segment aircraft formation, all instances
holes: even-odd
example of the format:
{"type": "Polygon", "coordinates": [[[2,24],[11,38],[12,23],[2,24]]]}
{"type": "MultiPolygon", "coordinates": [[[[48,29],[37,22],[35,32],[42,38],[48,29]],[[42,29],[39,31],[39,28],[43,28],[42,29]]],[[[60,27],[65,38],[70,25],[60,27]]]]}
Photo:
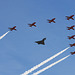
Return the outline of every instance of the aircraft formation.
{"type": "MultiPolygon", "coordinates": [[[[68,21],[69,20],[71,19],[74,20],[74,18],[73,18],[75,15],[70,15],[72,16],[66,16],[68,21]]],[[[75,25],[74,25],[70,27],[67,27],[67,30],[71,30],[72,29],[73,30],[75,30],[75,29],[74,29],[75,25]]],[[[74,36],[75,38],[75,35],[71,35],[73,36],[68,36],[68,40],[69,39],[75,39],[74,36]]],[[[69,43],[70,47],[75,46],[75,43],[71,44],[70,45],[69,43]]],[[[72,56],[74,53],[75,55],[75,50],[74,52],[70,52],[72,56]]]]}
{"type": "MultiPolygon", "coordinates": [[[[43,42],[47,39],[45,38],[43,38],[43,39],[39,41],[35,41],[35,43],[45,45],[45,42],[43,42]]],[[[51,22],[56,23],[55,20],[57,18],[52,18],[54,19],[49,20],[51,19],[47,19],[48,23],[53,23],[51,22]]],[[[74,18],[73,18],[75,15],[70,15],[72,16],[66,16],[68,21],[69,20],[71,19],[74,20],[74,18]]],[[[32,22],[34,23],[28,24],[30,28],[31,27],[33,26],[36,27],[35,23],[36,25],[36,22],[32,22]]],[[[72,29],[73,30],[75,30],[75,29],[74,29],[75,25],[74,25],[70,27],[67,27],[67,30],[71,30],[72,29]]],[[[71,39],[75,39],[75,35],[71,35],[73,36],[68,36],[69,41],[71,39]]],[[[17,30],[16,28],[15,30],[16,26],[15,26],[11,28],[7,28],[11,30],[9,31],[17,30]]],[[[70,47],[75,46],[75,43],[71,44],[70,45],[69,43],[70,47]]],[[[71,52],[70,51],[71,55],[75,54],[75,52],[71,52]]]]}

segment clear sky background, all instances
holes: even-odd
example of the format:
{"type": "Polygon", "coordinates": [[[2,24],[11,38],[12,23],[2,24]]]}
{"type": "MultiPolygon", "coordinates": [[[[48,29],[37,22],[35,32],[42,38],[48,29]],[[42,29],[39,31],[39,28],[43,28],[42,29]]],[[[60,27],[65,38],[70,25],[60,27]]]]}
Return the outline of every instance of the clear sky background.
{"type": "MultiPolygon", "coordinates": [[[[16,26],[17,31],[13,31],[8,33],[4,38],[0,40],[0,75],[19,75],[23,73],[31,68],[36,65],[48,58],[52,56],[62,50],[70,46],[68,45],[74,43],[75,43],[75,40],[71,39],[70,41],[67,37],[68,36],[75,35],[75,31],[73,30],[68,31],[67,28],[67,26],[70,26],[75,25],[75,20],[74,20],[70,20],[68,21],[65,16],[69,16],[71,15],[75,15],[75,5],[75,0],[0,0],[0,36],[1,36],[9,30],[8,27],[11,27],[16,26]],[[37,41],[44,39],[42,38],[46,38],[45,43],[45,45],[39,45],[36,43],[34,42],[37,41]],[[55,19],[56,23],[48,23],[47,19],[51,19],[53,18],[57,18],[55,19]],[[36,26],[38,27],[31,27],[31,29],[28,25],[28,23],[34,23],[32,22],[36,22],[36,26]]],[[[40,75],[75,75],[75,55],[71,56],[65,60],[56,65],[49,69],[39,74],[40,75]]],[[[72,47],[62,54],[46,64],[42,66],[33,72],[31,73],[33,73],[45,67],[67,55],[71,52],[75,51],[75,47],[72,47]]],[[[75,19],[75,16],[74,17],[74,19],[75,19]]],[[[31,75],[30,73],[29,75],[31,75]]]]}

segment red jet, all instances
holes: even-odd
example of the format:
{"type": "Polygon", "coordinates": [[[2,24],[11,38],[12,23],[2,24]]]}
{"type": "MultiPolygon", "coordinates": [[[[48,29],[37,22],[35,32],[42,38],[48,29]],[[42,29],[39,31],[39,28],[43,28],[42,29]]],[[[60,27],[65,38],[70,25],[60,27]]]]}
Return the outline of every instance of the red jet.
{"type": "Polygon", "coordinates": [[[36,27],[35,23],[36,25],[36,22],[35,22],[31,24],[27,24],[29,25],[29,27],[35,26],[36,27]]]}
{"type": "Polygon", "coordinates": [[[70,52],[72,56],[74,53],[75,55],[75,50],[74,52],[70,52]]]}
{"type": "Polygon", "coordinates": [[[75,25],[74,25],[70,27],[67,27],[69,31],[70,29],[74,30],[73,26],[74,27],[75,27],[75,25]]]}
{"type": "Polygon", "coordinates": [[[68,21],[70,19],[74,20],[73,16],[75,16],[75,15],[70,15],[72,16],[66,16],[68,21]]]}
{"type": "Polygon", "coordinates": [[[9,31],[16,30],[15,28],[17,27],[15,26],[12,28],[7,28],[11,30],[9,31]]]}
{"type": "Polygon", "coordinates": [[[75,43],[71,44],[70,45],[69,43],[70,47],[75,46],[75,43]]]}
{"type": "Polygon", "coordinates": [[[74,36],[75,38],[75,35],[71,36],[68,36],[68,40],[69,39],[75,39],[74,36]]]}
{"type": "Polygon", "coordinates": [[[54,18],[50,20],[48,18],[49,23],[53,22],[54,23],[56,22],[54,20],[57,18],[54,18]]]}

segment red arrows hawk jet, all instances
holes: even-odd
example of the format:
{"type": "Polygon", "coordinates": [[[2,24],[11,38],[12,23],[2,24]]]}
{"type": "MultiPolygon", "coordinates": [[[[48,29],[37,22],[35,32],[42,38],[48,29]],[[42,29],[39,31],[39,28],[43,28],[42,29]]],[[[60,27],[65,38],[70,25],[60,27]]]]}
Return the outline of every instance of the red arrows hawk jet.
{"type": "Polygon", "coordinates": [[[17,27],[15,26],[12,28],[7,28],[11,30],[9,31],[16,30],[15,28],[17,27]]]}
{"type": "Polygon", "coordinates": [[[44,40],[45,42],[46,38],[44,38],[40,41],[35,41],[35,43],[41,44],[45,45],[44,40]]]}
{"type": "Polygon", "coordinates": [[[56,22],[54,20],[57,18],[54,18],[50,20],[48,18],[49,23],[53,22],[54,23],[56,22]]]}
{"type": "Polygon", "coordinates": [[[35,23],[36,25],[36,22],[35,22],[31,24],[27,24],[29,25],[29,27],[35,26],[36,27],[35,23]]]}
{"type": "Polygon", "coordinates": [[[70,19],[74,20],[73,16],[75,16],[75,15],[70,15],[72,16],[66,16],[68,21],[70,19]]]}
{"type": "Polygon", "coordinates": [[[75,46],[75,43],[71,44],[70,45],[69,43],[70,47],[75,46]]]}
{"type": "Polygon", "coordinates": [[[73,26],[74,28],[75,26],[75,25],[74,25],[70,27],[66,27],[69,29],[66,30],[70,30],[70,29],[74,30],[73,26]]]}
{"type": "Polygon", "coordinates": [[[71,36],[68,36],[68,40],[69,39],[75,39],[74,36],[75,38],[75,35],[71,36]]]}
{"type": "Polygon", "coordinates": [[[74,53],[75,55],[75,50],[74,52],[70,52],[72,56],[74,53]]]}

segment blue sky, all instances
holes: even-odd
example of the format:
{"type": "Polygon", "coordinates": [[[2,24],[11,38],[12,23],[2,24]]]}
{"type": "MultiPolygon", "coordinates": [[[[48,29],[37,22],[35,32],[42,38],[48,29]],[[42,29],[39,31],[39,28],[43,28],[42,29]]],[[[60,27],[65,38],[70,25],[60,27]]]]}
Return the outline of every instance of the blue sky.
{"type": "MultiPolygon", "coordinates": [[[[16,25],[17,31],[13,31],[8,33],[4,38],[0,40],[0,75],[19,75],[28,70],[34,66],[38,64],[48,58],[62,50],[68,47],[70,43],[75,43],[73,39],[69,40],[68,38],[67,40],[67,36],[70,36],[75,34],[75,31],[71,30],[69,31],[67,30],[67,26],[71,26],[75,24],[75,20],[72,20],[67,21],[65,16],[69,16],[74,14],[75,16],[75,1],[73,0],[0,0],[0,36],[1,36],[9,30],[8,27],[12,27],[16,25]],[[45,45],[39,45],[34,42],[42,39],[46,36],[45,45]],[[34,23],[32,22],[36,22],[36,26],[38,27],[34,27],[30,28],[28,25],[28,23],[34,23]],[[53,18],[57,18],[55,19],[56,23],[48,23],[47,19],[51,19],[53,18]]],[[[70,56],[70,57],[60,63],[45,71],[40,74],[41,75],[75,75],[74,71],[75,69],[74,64],[75,66],[75,56],[70,56]]],[[[74,47],[72,47],[62,54],[46,64],[42,66],[36,70],[33,72],[35,72],[47,66],[56,61],[69,54],[70,54],[71,51],[75,51],[74,49],[75,49],[74,47]]],[[[75,19],[75,17],[73,18],[75,19]]],[[[30,73],[29,75],[31,75],[30,73]]]]}

